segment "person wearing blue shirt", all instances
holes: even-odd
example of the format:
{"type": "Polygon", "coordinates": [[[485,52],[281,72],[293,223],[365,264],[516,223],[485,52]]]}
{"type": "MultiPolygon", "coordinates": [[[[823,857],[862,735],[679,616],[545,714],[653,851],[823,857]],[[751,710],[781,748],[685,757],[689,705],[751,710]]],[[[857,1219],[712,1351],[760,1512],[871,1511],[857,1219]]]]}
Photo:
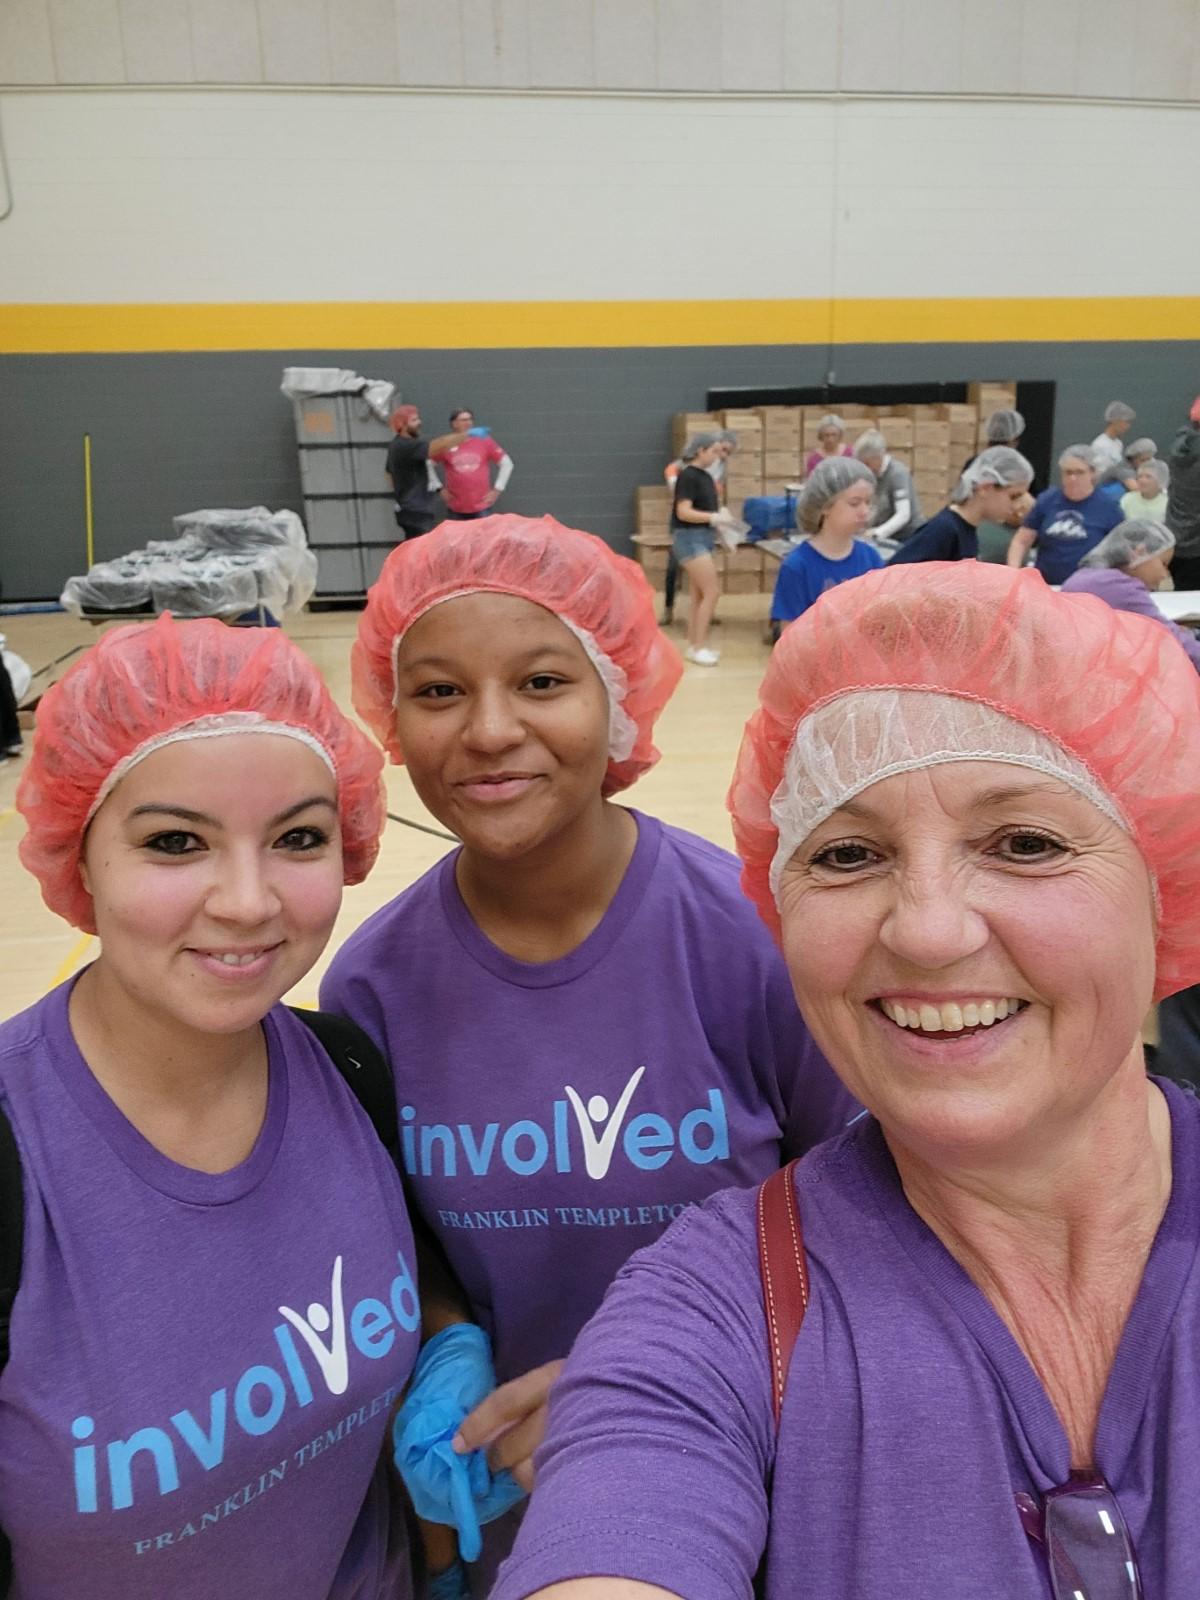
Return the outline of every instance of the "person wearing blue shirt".
{"type": "Polygon", "coordinates": [[[985,521],[1016,525],[1023,503],[1028,504],[1028,490],[1034,473],[1031,464],[1018,451],[1008,446],[994,446],[978,454],[965,469],[953,493],[950,504],[919,528],[894,554],[890,564],[935,561],[952,561],[978,558],[978,526],[985,521]]]}
{"type": "Polygon", "coordinates": [[[1081,561],[1123,518],[1119,504],[1096,487],[1097,467],[1092,448],[1084,443],[1068,447],[1059,458],[1061,487],[1050,488],[1038,496],[1022,527],[1017,530],[1009,547],[1007,564],[1016,567],[1024,566],[1030,549],[1036,546],[1036,564],[1047,584],[1062,584],[1076,569],[1081,561]]]}
{"type": "Polygon", "coordinates": [[[828,589],[884,565],[881,554],[870,544],[854,536],[866,529],[874,502],[875,475],[856,458],[831,457],[819,464],[809,476],[797,503],[797,523],[810,537],[789,553],[780,566],[770,614],[776,630],[798,618],[828,589]]]}

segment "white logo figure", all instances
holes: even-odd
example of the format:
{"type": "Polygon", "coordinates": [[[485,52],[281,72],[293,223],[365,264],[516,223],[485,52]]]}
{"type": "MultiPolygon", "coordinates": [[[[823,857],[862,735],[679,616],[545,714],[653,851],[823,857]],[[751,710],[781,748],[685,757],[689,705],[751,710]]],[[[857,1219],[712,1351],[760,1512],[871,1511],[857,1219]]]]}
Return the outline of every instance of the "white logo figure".
{"type": "Polygon", "coordinates": [[[343,1257],[339,1254],[335,1259],[332,1272],[330,1299],[332,1313],[317,1301],[307,1308],[307,1320],[289,1307],[279,1306],[279,1312],[299,1333],[317,1362],[329,1390],[333,1394],[343,1394],[348,1386],[348,1358],[342,1285],[343,1257]],[[332,1333],[329,1348],[325,1346],[319,1335],[330,1329],[332,1320],[332,1333]]]}
{"type": "Polygon", "coordinates": [[[610,1118],[607,1100],[601,1095],[592,1096],[585,1107],[578,1093],[569,1085],[565,1086],[565,1092],[575,1114],[583,1145],[587,1175],[593,1179],[602,1179],[607,1175],[618,1135],[628,1106],[645,1070],[644,1066],[638,1068],[627,1083],[610,1118]],[[595,1136],[592,1124],[602,1124],[607,1116],[608,1122],[599,1138],[595,1136]]]}

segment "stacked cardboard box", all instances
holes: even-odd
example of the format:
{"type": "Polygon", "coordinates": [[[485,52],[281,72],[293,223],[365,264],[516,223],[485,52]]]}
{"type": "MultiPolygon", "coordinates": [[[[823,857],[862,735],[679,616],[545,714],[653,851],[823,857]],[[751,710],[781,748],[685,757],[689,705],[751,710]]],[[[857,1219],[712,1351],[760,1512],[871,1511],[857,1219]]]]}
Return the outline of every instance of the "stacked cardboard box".
{"type": "Polygon", "coordinates": [[[970,400],[977,408],[977,432],[976,449],[982,449],[987,447],[986,430],[987,420],[996,410],[1016,408],[1016,386],[1015,382],[986,381],[969,385],[968,391],[970,400]]]}
{"type": "Polygon", "coordinates": [[[758,412],[727,410],[720,414],[719,427],[736,433],[739,447],[728,461],[725,478],[727,502],[738,511],[744,498],[760,495],[763,491],[764,425],[758,412]]]}
{"type": "Polygon", "coordinates": [[[754,594],[768,591],[773,588],[773,572],[767,573],[768,563],[773,570],[775,565],[754,545],[745,545],[717,556],[718,569],[721,573],[724,592],[731,594],[754,594]]]}
{"type": "Polygon", "coordinates": [[[801,408],[779,407],[759,407],[756,413],[762,421],[764,446],[763,463],[763,476],[765,493],[776,494],[783,492],[784,485],[796,482],[803,472],[803,416],[801,408]]]}
{"type": "Polygon", "coordinates": [[[722,425],[715,413],[699,413],[683,412],[674,414],[672,418],[672,449],[675,456],[679,454],[689,438],[700,433],[719,431],[722,425]]]}
{"type": "Polygon", "coordinates": [[[665,483],[638,487],[635,491],[635,530],[634,540],[637,556],[653,585],[660,586],[666,570],[668,548],[670,544],[670,522],[671,492],[665,483]]]}

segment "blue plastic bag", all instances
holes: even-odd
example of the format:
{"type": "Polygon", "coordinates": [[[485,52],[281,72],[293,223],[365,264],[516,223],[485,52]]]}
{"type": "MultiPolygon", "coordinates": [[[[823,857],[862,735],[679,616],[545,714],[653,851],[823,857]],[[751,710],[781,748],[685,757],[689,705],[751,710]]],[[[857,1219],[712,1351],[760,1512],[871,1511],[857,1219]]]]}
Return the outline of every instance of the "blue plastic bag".
{"type": "Polygon", "coordinates": [[[480,438],[490,436],[490,427],[481,425],[477,425],[467,430],[467,437],[475,437],[480,438]]]}
{"type": "Polygon", "coordinates": [[[482,1547],[480,1526],[500,1516],[525,1497],[525,1492],[507,1471],[491,1472],[483,1449],[464,1454],[455,1453],[451,1444],[463,1420],[496,1386],[488,1338],[482,1329],[472,1324],[457,1324],[438,1333],[423,1347],[415,1367],[411,1386],[392,1427],[395,1460],[419,1518],[455,1527],[463,1560],[477,1561],[482,1547]]]}

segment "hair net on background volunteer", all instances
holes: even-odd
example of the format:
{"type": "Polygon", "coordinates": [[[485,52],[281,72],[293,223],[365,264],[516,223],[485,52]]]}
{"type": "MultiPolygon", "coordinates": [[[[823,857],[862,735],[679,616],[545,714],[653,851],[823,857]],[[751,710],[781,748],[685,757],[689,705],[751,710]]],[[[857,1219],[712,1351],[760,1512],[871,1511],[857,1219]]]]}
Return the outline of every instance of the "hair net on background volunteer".
{"type": "Polygon", "coordinates": [[[1149,437],[1142,437],[1127,445],[1124,453],[1126,460],[1131,461],[1138,457],[1154,458],[1157,454],[1157,443],[1149,437]]]}
{"type": "Polygon", "coordinates": [[[1026,458],[1017,451],[1007,446],[992,446],[980,453],[964,471],[950,499],[951,504],[963,504],[980,485],[1007,487],[1018,484],[1029,485],[1033,477],[1033,468],[1026,458]]]}
{"type": "Polygon", "coordinates": [[[880,431],[873,429],[868,429],[859,435],[853,447],[854,457],[861,460],[867,457],[885,457],[888,453],[886,440],[880,431]]]}
{"type": "Polygon", "coordinates": [[[1170,479],[1170,472],[1168,464],[1163,460],[1156,458],[1140,464],[1138,471],[1148,472],[1155,480],[1158,485],[1160,492],[1168,490],[1170,479]]]}
{"type": "Polygon", "coordinates": [[[990,445],[1013,444],[1023,435],[1025,428],[1024,417],[1015,409],[1001,409],[989,414],[985,426],[985,436],[990,445]]]}
{"type": "Polygon", "coordinates": [[[888,773],[962,759],[1000,759],[1055,774],[1127,827],[1155,881],[1158,907],[1156,999],[1200,980],[1200,917],[1194,888],[1200,868],[1200,679],[1168,631],[1150,619],[1112,609],[1093,596],[1055,594],[1036,571],[960,562],[908,565],[874,572],[831,590],[785,632],[770,659],[756,710],[747,724],[728,798],[746,891],[775,933],[781,928],[770,877],[780,851],[781,821],[798,846],[818,822],[888,773]]]}
{"type": "Polygon", "coordinates": [[[835,430],[840,434],[844,435],[846,426],[845,422],[839,415],[831,413],[822,417],[818,424],[817,431],[818,435],[828,430],[835,430]]]}
{"type": "Polygon", "coordinates": [[[875,475],[859,460],[853,457],[834,456],[826,459],[817,465],[807,479],[797,502],[796,514],[799,525],[808,535],[817,533],[824,515],[834,500],[841,494],[858,483],[866,483],[874,490],[876,482],[875,475]]]}
{"type": "Polygon", "coordinates": [[[1136,417],[1136,411],[1127,404],[1118,400],[1113,400],[1106,408],[1104,414],[1104,422],[1109,423],[1120,421],[1127,421],[1132,422],[1136,417]]]}
{"type": "Polygon", "coordinates": [[[723,432],[707,432],[694,435],[688,439],[680,453],[680,459],[685,463],[691,462],[703,450],[722,441],[723,432]]]}
{"type": "Polygon", "coordinates": [[[393,549],[368,597],[351,654],[352,691],[355,708],[397,764],[405,760],[395,731],[396,653],[406,631],[436,604],[470,593],[499,593],[521,597],[553,613],[580,641],[606,688],[610,706],[610,761],[603,788],[607,796],[630,786],[660,758],[652,739],[654,724],[682,676],[682,657],[657,627],[654,593],[640,568],[591,534],[563,526],[550,517],[530,518],[504,513],[465,523],[446,522],[425,537],[393,549]]]}
{"type": "Polygon", "coordinates": [[[32,754],[15,799],[28,829],[18,849],[23,864],[39,880],[46,905],[83,931],[95,932],[93,908],[79,871],[88,821],[125,772],[159,746],[184,739],[267,732],[298,738],[329,764],[337,780],[345,883],[360,883],[375,862],[385,815],[381,757],[368,738],[337,708],[312,662],[278,629],[234,629],[212,619],[178,622],[166,614],[153,623],[122,627],[105,634],[46,693],[39,704],[32,754]]]}
{"type": "Polygon", "coordinates": [[[1079,563],[1080,567],[1129,569],[1141,562],[1162,555],[1175,548],[1175,536],[1163,524],[1147,518],[1133,518],[1122,522],[1102,539],[1079,563]]]}
{"type": "Polygon", "coordinates": [[[1058,467],[1062,467],[1068,459],[1075,459],[1080,461],[1094,472],[1097,465],[1095,453],[1090,445],[1083,443],[1077,443],[1068,447],[1061,452],[1058,461],[1058,467]]]}

